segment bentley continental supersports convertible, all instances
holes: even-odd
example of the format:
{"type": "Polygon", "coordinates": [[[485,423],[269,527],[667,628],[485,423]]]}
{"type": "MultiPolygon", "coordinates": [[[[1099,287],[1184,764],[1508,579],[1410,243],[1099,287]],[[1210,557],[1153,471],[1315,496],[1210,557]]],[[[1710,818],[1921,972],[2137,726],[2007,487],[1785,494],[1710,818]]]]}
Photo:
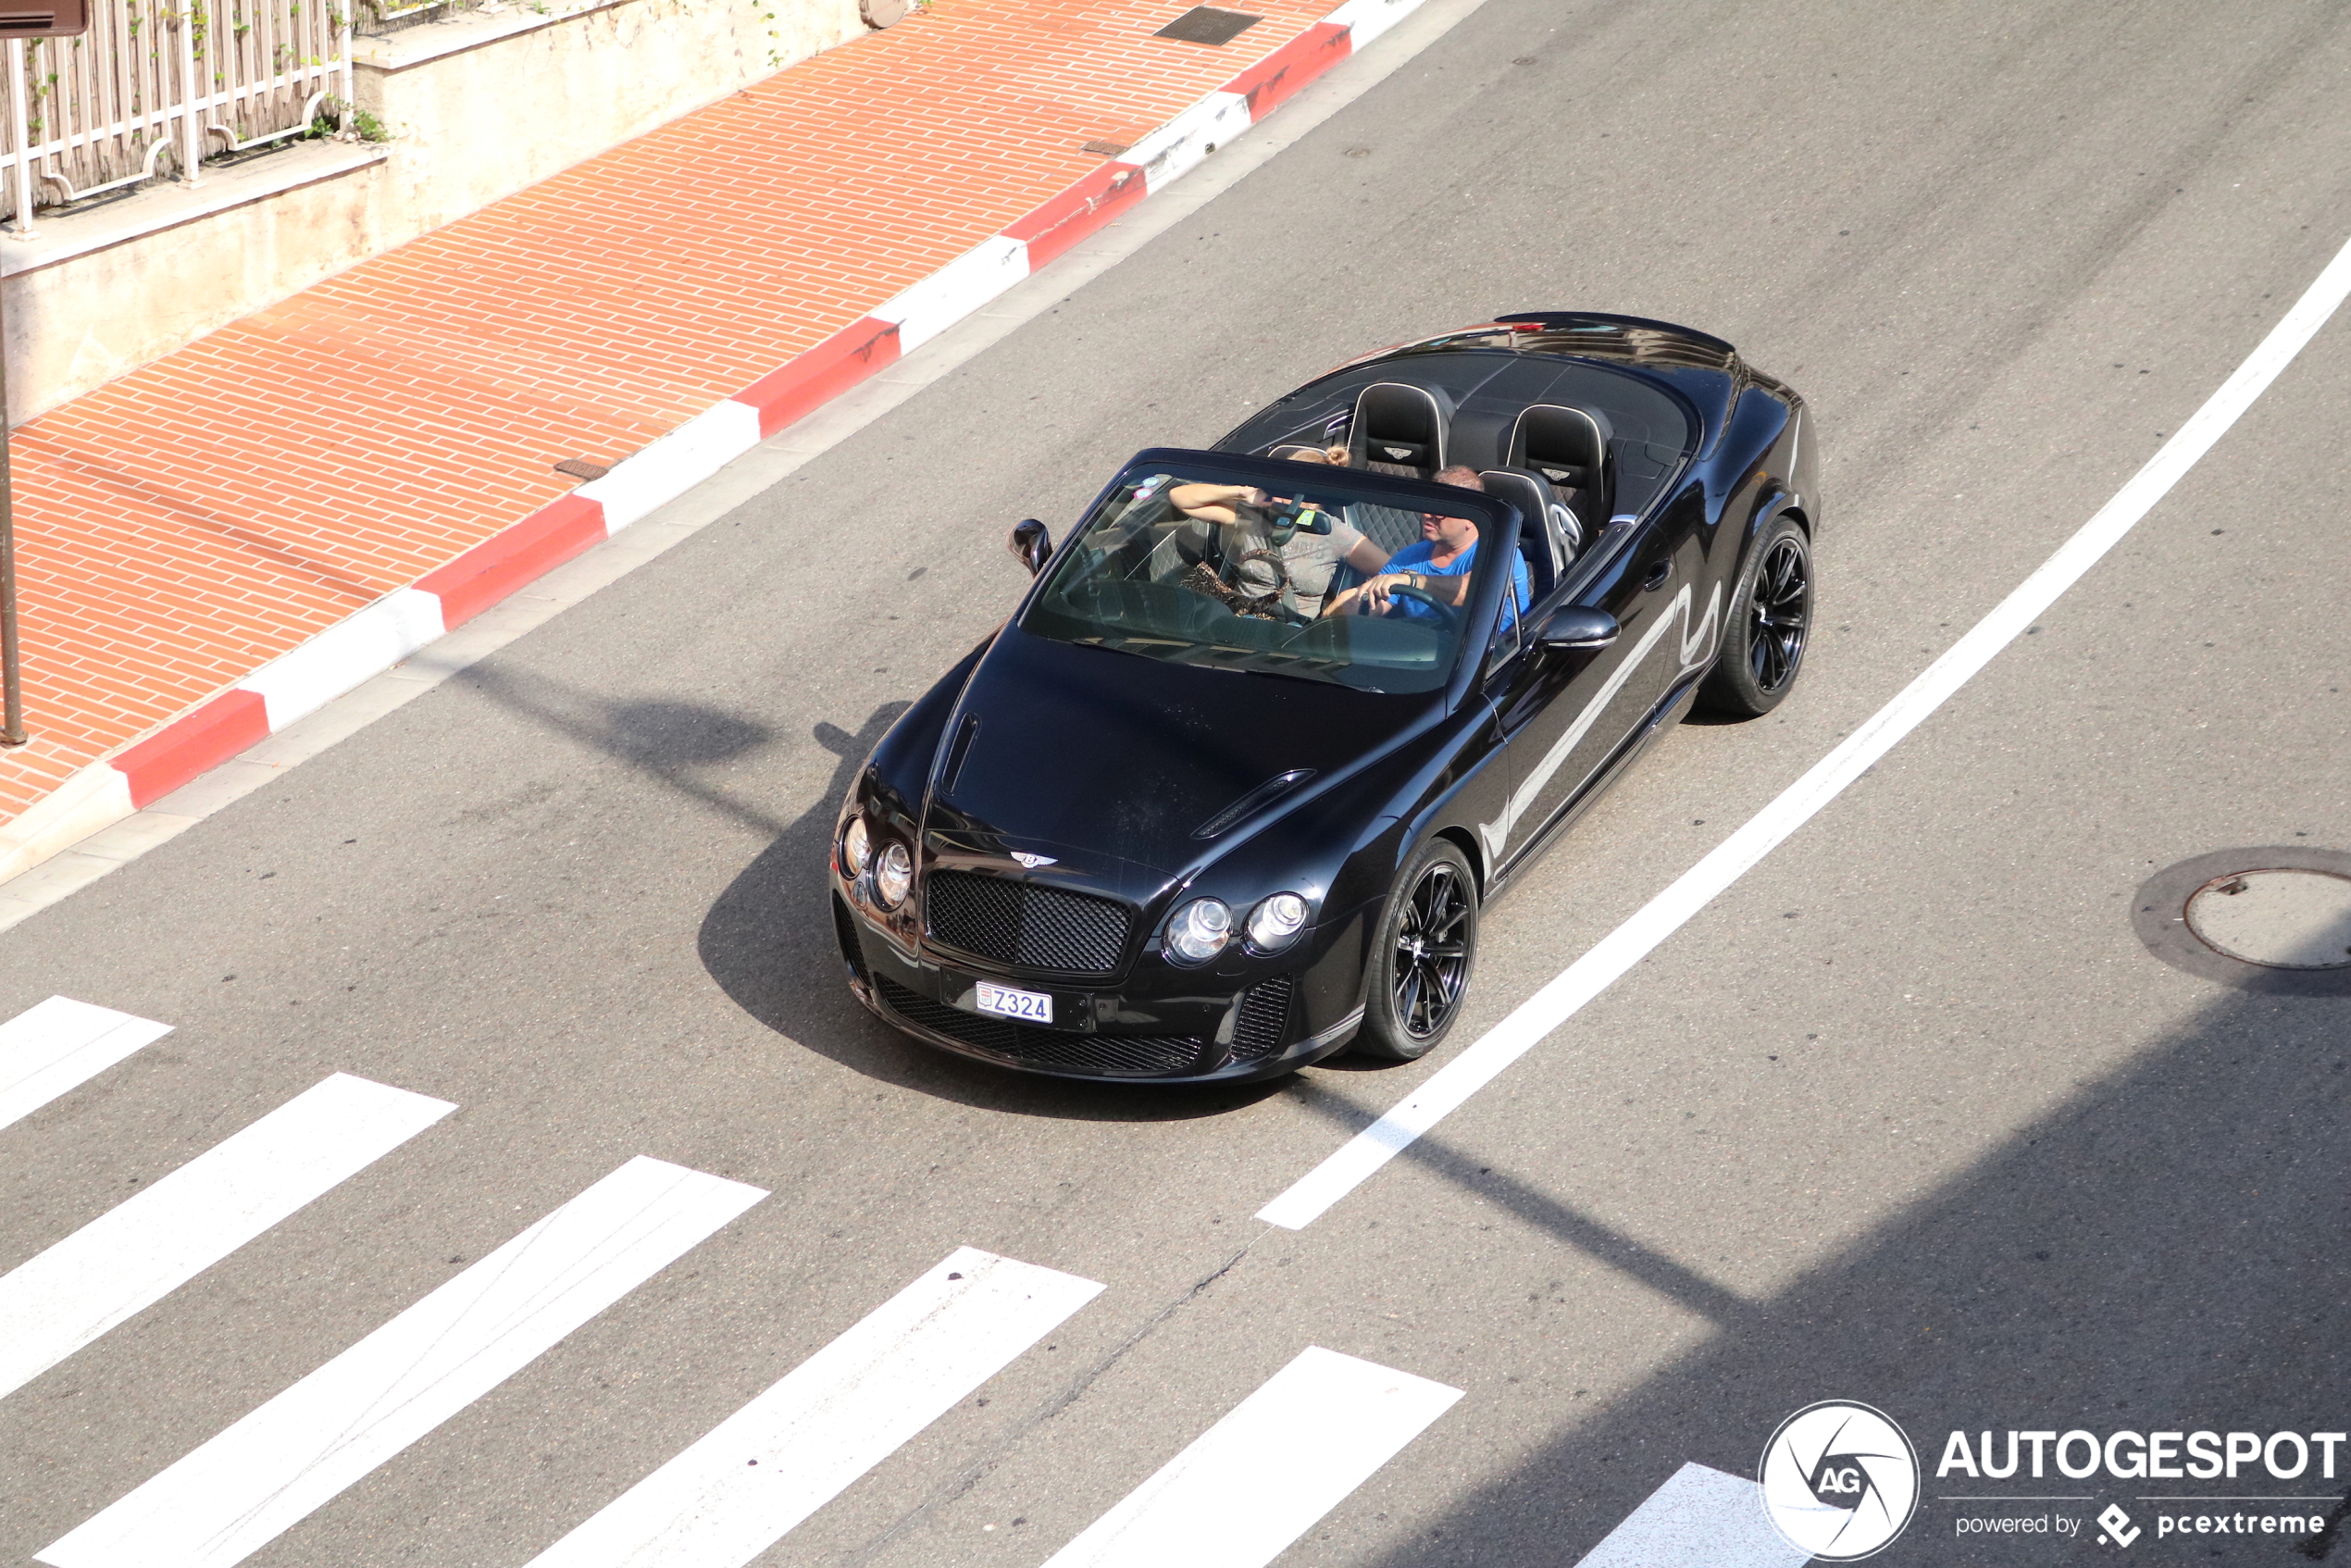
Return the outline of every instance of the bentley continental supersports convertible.
{"type": "Polygon", "coordinates": [[[1275,402],[1209,450],[1145,449],[1128,461],[1058,546],[1034,519],[1012,535],[1036,579],[1013,616],[898,720],[856,777],[832,840],[833,910],[851,987],[878,1017],[933,1046],[1019,1070],[1073,1077],[1188,1081],[1270,1077],[1338,1052],[1409,1061],[1435,1047],[1461,1014],[1474,969],[1480,914],[1693,700],[1728,716],[1759,716],[1784,699],[1802,667],[1812,608],[1818,447],[1804,401],[1717,338],[1661,322],[1589,313],[1517,315],[1355,360],[1275,402]]]}

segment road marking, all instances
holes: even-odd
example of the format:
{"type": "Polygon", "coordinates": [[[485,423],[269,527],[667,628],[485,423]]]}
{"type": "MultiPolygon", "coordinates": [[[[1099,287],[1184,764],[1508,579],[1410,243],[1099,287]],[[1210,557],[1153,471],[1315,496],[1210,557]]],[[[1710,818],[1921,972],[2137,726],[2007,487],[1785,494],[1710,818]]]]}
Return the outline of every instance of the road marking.
{"type": "Polygon", "coordinates": [[[640,1156],[595,1184],[334,1358],[36,1555],[53,1568],[225,1568],[244,1559],[473,1401],[762,1198],[761,1189],[640,1156]]]}
{"type": "Polygon", "coordinates": [[[533,1561],[529,1568],[736,1568],[753,1559],[984,1383],[1101,1291],[1100,1283],[963,1247],[533,1561]]]}
{"type": "Polygon", "coordinates": [[[2287,367],[2351,292],[2351,243],[2346,243],[2258,346],[2195,415],[2093,517],[2021,585],[1853,734],[1655,898],[1409,1096],[1258,1212],[1259,1220],[1301,1230],[1462,1104],[1636,964],[1842,792],[2024,631],[2154,507],[2287,367]]]}
{"type": "Polygon", "coordinates": [[[1750,1480],[1687,1462],[1577,1564],[1577,1568],[1799,1568],[1810,1560],[1810,1553],[1792,1546],[1771,1526],[1763,1512],[1759,1486],[1750,1480]]]}
{"type": "Polygon", "coordinates": [[[1462,1397],[1458,1389],[1321,1348],[1309,1348],[1051,1558],[1045,1568],[1263,1568],[1462,1397]]]}
{"type": "Polygon", "coordinates": [[[455,1109],[446,1102],[338,1073],[274,1110],[0,1278],[0,1398],[7,1395],[180,1286],[455,1109]]]}
{"type": "Polygon", "coordinates": [[[170,1031],[172,1027],[60,996],[54,996],[0,1025],[0,1127],[6,1127],[170,1031]]]}

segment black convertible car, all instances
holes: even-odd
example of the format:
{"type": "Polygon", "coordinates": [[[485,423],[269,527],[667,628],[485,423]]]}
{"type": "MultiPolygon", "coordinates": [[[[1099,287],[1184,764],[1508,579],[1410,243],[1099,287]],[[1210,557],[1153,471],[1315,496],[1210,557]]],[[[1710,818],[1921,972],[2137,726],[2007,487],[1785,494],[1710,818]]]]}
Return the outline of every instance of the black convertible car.
{"type": "Polygon", "coordinates": [[[1811,538],[1819,518],[1816,443],[1802,398],[1713,337],[1661,322],[1585,312],[1516,315],[1353,361],[1273,403],[1208,451],[1146,449],[1126,465],[1057,550],[1034,520],[1013,533],[1037,580],[1013,617],[900,718],[855,778],[833,838],[833,912],[852,991],[881,1018],[932,1045],[1024,1071],[1095,1078],[1233,1081],[1278,1075],[1341,1050],[1406,1061],[1434,1047],[1459,1014],[1474,970],[1480,911],[1694,699],[1734,716],[1767,712],[1797,678],[1812,606],[1811,538]]]}

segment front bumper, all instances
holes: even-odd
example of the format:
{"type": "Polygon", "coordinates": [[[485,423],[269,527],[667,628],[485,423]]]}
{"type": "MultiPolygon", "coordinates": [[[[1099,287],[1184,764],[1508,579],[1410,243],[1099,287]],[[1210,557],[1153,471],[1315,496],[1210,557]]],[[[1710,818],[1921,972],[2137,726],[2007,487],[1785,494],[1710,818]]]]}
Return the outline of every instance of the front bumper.
{"type": "Polygon", "coordinates": [[[1343,1049],[1361,1023],[1361,918],[1343,929],[1310,932],[1291,952],[1271,959],[1191,971],[1142,960],[1117,980],[1093,985],[940,961],[918,950],[910,953],[835,890],[830,902],[852,994],[879,1018],[927,1044],[1014,1070],[1055,1077],[1171,1082],[1240,1082],[1279,1076],[1343,1049]],[[973,996],[981,979],[1044,992],[1054,998],[1054,1026],[1022,1023],[977,1012],[973,996]]]}

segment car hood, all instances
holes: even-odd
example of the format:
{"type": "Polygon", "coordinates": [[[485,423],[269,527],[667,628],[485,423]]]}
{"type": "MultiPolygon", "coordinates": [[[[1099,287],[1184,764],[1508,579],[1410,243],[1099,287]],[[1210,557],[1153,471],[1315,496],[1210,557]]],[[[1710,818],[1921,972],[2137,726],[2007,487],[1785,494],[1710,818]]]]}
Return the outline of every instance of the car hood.
{"type": "Polygon", "coordinates": [[[1209,669],[1042,640],[1008,627],[975,671],[939,740],[946,755],[935,771],[925,827],[936,849],[997,857],[1019,852],[1053,856],[1063,864],[1055,876],[1117,884],[1132,897],[1145,892],[1138,882],[1163,883],[1243,836],[1273,812],[1316,795],[1422,728],[1441,708],[1445,697],[1374,693],[1290,678],[1209,669]],[[1210,839],[1197,832],[1255,793],[1256,803],[1210,839]],[[1285,788],[1275,781],[1288,774],[1307,774],[1285,788]]]}

